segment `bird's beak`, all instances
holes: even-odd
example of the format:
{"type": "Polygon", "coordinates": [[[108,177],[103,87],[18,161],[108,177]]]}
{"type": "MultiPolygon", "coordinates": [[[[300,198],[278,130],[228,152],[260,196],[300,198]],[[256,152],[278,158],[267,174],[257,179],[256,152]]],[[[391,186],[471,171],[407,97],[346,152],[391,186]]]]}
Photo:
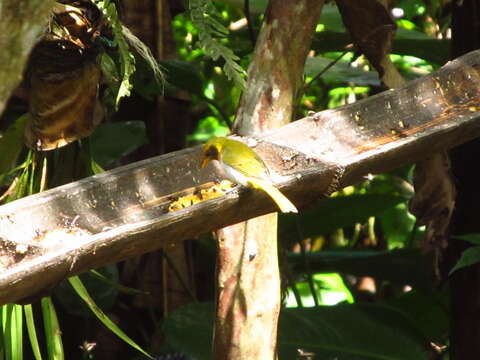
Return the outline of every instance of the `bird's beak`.
{"type": "Polygon", "coordinates": [[[202,161],[200,165],[201,168],[203,168],[209,163],[210,159],[208,157],[204,157],[202,160],[202,161]]]}

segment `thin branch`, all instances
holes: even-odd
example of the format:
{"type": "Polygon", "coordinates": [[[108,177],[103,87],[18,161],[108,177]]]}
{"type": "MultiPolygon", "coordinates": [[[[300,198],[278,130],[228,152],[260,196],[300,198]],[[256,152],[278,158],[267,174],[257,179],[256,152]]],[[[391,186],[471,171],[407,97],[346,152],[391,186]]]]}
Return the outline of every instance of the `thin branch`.
{"type": "Polygon", "coordinates": [[[248,0],[244,0],[244,14],[247,21],[247,25],[249,36],[251,42],[253,47],[255,47],[256,42],[256,38],[251,19],[250,5],[250,1],[248,0]]]}

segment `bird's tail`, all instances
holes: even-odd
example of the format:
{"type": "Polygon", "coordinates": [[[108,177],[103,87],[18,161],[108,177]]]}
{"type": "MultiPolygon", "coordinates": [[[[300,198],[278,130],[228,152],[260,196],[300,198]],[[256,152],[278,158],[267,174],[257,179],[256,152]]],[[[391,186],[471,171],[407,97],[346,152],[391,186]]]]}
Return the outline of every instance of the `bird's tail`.
{"type": "Polygon", "coordinates": [[[264,180],[253,178],[249,178],[248,181],[252,187],[265,191],[274,201],[282,212],[286,213],[289,212],[298,213],[298,211],[294,204],[273,185],[269,182],[264,180]]]}

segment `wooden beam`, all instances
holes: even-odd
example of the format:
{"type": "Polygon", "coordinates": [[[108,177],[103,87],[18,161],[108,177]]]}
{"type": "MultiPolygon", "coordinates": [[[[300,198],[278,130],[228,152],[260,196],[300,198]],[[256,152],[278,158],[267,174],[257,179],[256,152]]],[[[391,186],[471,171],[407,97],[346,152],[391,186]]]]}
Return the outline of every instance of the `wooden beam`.
{"type": "MultiPolygon", "coordinates": [[[[166,211],[173,197],[194,191],[198,187],[219,177],[212,168],[199,169],[199,146],[138,162],[10,203],[0,207],[0,264],[3,268],[0,277],[0,304],[17,301],[41,292],[67,277],[166,246],[174,246],[184,239],[276,210],[275,205],[262,193],[239,187],[216,199],[205,201],[175,212],[166,211]]],[[[255,149],[277,175],[278,185],[299,208],[311,205],[335,187],[357,183],[370,173],[378,173],[421,160],[436,152],[454,147],[480,135],[480,51],[475,51],[447,64],[439,70],[396,90],[387,91],[350,105],[316,113],[257,138],[255,149]]]]}

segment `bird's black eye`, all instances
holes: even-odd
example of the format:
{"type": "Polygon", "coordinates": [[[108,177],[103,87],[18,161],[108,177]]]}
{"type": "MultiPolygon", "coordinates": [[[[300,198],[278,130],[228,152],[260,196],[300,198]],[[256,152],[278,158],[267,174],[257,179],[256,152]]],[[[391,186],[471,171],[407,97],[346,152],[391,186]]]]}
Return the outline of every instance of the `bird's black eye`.
{"type": "Polygon", "coordinates": [[[214,146],[210,146],[206,148],[205,152],[205,156],[211,159],[215,159],[218,160],[219,158],[219,154],[218,149],[214,146]]]}

